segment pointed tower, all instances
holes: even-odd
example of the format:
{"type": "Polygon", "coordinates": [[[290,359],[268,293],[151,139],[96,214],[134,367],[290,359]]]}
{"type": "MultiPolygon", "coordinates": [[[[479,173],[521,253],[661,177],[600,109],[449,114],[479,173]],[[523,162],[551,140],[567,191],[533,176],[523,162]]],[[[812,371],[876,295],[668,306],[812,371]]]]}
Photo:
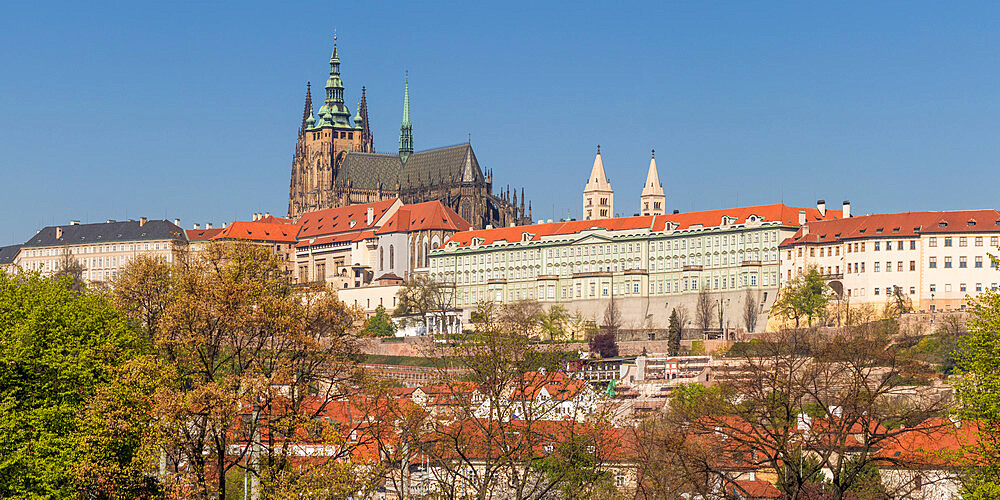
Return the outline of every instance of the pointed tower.
{"type": "Polygon", "coordinates": [[[373,152],[373,137],[370,126],[368,115],[366,92],[366,87],[363,85],[361,100],[359,104],[357,116],[355,118],[355,127],[360,128],[361,132],[362,152],[373,152]]]}
{"type": "Polygon", "coordinates": [[[330,74],[326,84],[326,97],[324,106],[320,110],[320,126],[346,127],[350,127],[350,113],[344,102],[344,88],[340,73],[340,62],[337,46],[337,38],[335,34],[334,39],[334,45],[330,61],[330,74]]]}
{"type": "Polygon", "coordinates": [[[651,159],[645,183],[641,193],[640,205],[641,209],[641,215],[663,215],[665,212],[665,196],[664,191],[658,177],[658,173],[655,160],[655,149],[651,151],[651,159]]]}
{"type": "Polygon", "coordinates": [[[599,144],[590,176],[583,192],[583,219],[588,220],[610,218],[614,216],[613,209],[613,190],[606,176],[601,156],[599,144]]]}
{"type": "Polygon", "coordinates": [[[405,78],[404,92],[403,113],[400,130],[399,145],[399,155],[404,164],[408,158],[414,151],[414,145],[412,131],[412,125],[410,119],[410,113],[408,89],[408,72],[405,78]]]}

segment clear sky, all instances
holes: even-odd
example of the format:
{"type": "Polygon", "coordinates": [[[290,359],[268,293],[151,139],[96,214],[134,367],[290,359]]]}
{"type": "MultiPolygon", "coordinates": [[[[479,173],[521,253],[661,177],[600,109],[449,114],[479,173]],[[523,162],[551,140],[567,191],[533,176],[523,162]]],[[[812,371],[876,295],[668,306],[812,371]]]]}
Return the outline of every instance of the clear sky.
{"type": "Polygon", "coordinates": [[[821,197],[834,207],[850,198],[855,213],[996,207],[1000,151],[1000,3],[838,2],[823,7],[814,2],[493,3],[277,2],[190,3],[134,2],[94,5],[89,2],[4,2],[0,17],[0,244],[21,243],[43,226],[77,220],[180,217],[183,225],[249,219],[251,212],[286,212],[290,164],[307,81],[321,88],[327,76],[333,29],[337,28],[347,100],[352,114],[366,84],[377,151],[396,151],[404,71],[409,70],[415,143],[418,150],[464,142],[470,134],[482,167],[494,169],[496,184],[524,186],[537,218],[580,216],[581,195],[598,143],[616,195],[616,213],[633,214],[654,146],[669,209],[692,210],[778,202],[811,206],[821,197]]]}

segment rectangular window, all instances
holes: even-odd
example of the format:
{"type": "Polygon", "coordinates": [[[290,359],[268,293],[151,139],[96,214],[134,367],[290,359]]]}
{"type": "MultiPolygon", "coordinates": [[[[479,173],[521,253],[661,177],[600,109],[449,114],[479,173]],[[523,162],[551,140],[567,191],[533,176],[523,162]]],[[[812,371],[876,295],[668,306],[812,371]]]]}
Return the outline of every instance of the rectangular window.
{"type": "Polygon", "coordinates": [[[990,239],[990,245],[994,247],[997,247],[998,245],[998,239],[1000,239],[1000,237],[996,236],[991,236],[990,239]]]}
{"type": "Polygon", "coordinates": [[[910,295],[914,295],[915,293],[915,287],[910,286],[909,293],[910,295]]]}
{"type": "Polygon", "coordinates": [[[937,261],[936,257],[932,256],[933,257],[929,257],[928,267],[931,268],[937,268],[937,261]]]}
{"type": "Polygon", "coordinates": [[[948,256],[947,255],[944,259],[944,268],[952,268],[952,257],[948,256]]]}
{"type": "Polygon", "coordinates": [[[982,247],[983,245],[983,237],[979,236],[975,237],[975,246],[978,247],[982,247]]]}
{"type": "Polygon", "coordinates": [[[916,245],[917,241],[915,240],[910,240],[910,250],[916,250],[916,245]]]}
{"type": "Polygon", "coordinates": [[[898,272],[902,272],[904,270],[903,267],[903,261],[898,261],[897,264],[897,270],[898,272]]]}
{"type": "Polygon", "coordinates": [[[875,262],[874,265],[873,272],[879,272],[880,270],[880,262],[875,262]]]}
{"type": "Polygon", "coordinates": [[[915,271],[915,261],[910,260],[910,266],[909,270],[911,271],[915,271]]]}
{"type": "Polygon", "coordinates": [[[875,289],[874,287],[874,295],[879,295],[880,290],[877,286],[875,289]]]}
{"type": "Polygon", "coordinates": [[[975,268],[982,268],[983,266],[983,257],[981,256],[976,256],[975,259],[975,268]]]}
{"type": "Polygon", "coordinates": [[[929,285],[929,291],[932,292],[936,292],[936,284],[933,284],[933,283],[929,285]]]}
{"type": "Polygon", "coordinates": [[[982,283],[976,283],[976,292],[981,292],[982,290],[982,283]]]}
{"type": "Polygon", "coordinates": [[[944,247],[952,247],[952,237],[948,236],[949,237],[944,237],[944,247]]]}
{"type": "Polygon", "coordinates": [[[967,290],[966,283],[960,283],[960,292],[966,292],[967,290]]]}
{"type": "Polygon", "coordinates": [[[959,247],[967,247],[967,237],[963,236],[962,235],[959,239],[959,247]]]}
{"type": "Polygon", "coordinates": [[[937,247],[937,238],[935,237],[930,237],[928,241],[928,246],[931,247],[937,247]]]}
{"type": "Polygon", "coordinates": [[[877,241],[875,242],[874,243],[874,250],[876,251],[880,250],[880,243],[881,242],[877,241]]]}
{"type": "Polygon", "coordinates": [[[897,243],[897,250],[903,250],[904,248],[904,242],[901,240],[900,239],[897,243]]]}
{"type": "Polygon", "coordinates": [[[967,257],[965,256],[960,256],[959,264],[959,268],[967,268],[967,257]]]}

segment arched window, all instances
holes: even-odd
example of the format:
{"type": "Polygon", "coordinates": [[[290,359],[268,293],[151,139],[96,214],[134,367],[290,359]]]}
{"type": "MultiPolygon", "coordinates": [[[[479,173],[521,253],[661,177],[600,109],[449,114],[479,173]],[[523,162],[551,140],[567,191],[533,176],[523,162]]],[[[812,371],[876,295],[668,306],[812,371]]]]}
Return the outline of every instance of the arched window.
{"type": "Polygon", "coordinates": [[[380,247],[379,250],[379,269],[380,271],[384,270],[384,247],[380,247]]]}
{"type": "Polygon", "coordinates": [[[424,242],[423,240],[422,254],[421,267],[427,267],[429,258],[429,243],[425,236],[424,242]]]}
{"type": "Polygon", "coordinates": [[[394,249],[393,245],[389,244],[389,264],[390,268],[394,268],[394,249]]]}

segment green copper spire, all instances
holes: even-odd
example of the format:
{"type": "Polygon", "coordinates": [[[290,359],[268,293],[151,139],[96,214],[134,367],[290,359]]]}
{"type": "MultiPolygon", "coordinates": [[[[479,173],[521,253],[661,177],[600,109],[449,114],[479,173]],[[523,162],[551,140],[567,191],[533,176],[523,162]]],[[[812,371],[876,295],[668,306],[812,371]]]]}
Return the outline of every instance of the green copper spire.
{"type": "Polygon", "coordinates": [[[350,113],[344,102],[344,87],[340,75],[340,60],[338,54],[337,43],[337,37],[334,33],[334,45],[330,61],[330,75],[326,84],[326,98],[325,103],[326,115],[321,107],[320,114],[321,124],[325,126],[328,124],[337,127],[350,127],[350,113]]]}
{"type": "Polygon", "coordinates": [[[413,141],[412,126],[410,119],[410,114],[408,88],[408,71],[405,82],[404,92],[403,115],[401,124],[399,144],[399,155],[404,163],[413,152],[414,145],[413,141]]]}

